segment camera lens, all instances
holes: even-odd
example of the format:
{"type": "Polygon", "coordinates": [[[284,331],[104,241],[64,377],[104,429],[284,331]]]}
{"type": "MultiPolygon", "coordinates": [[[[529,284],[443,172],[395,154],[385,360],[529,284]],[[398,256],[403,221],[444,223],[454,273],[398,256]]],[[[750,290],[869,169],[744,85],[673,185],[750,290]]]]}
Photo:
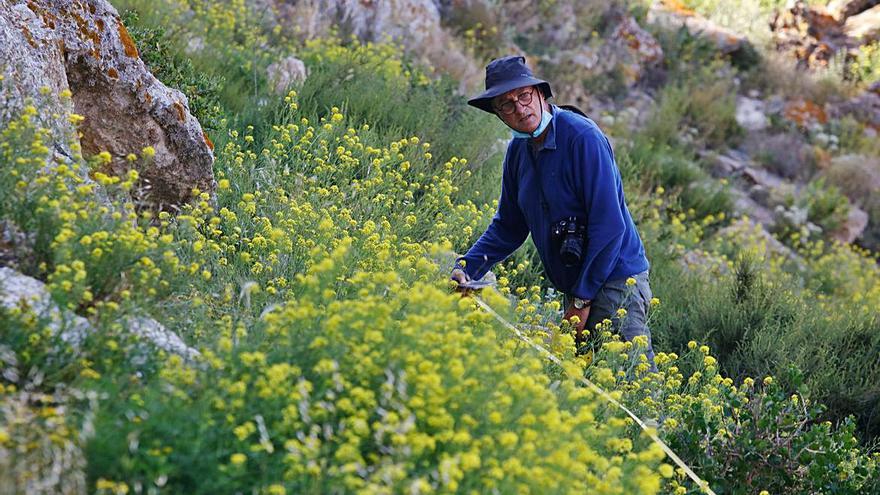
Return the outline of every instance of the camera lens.
{"type": "Polygon", "coordinates": [[[568,235],[563,241],[560,251],[560,257],[564,264],[570,266],[579,263],[581,256],[581,242],[576,236],[568,235]]]}

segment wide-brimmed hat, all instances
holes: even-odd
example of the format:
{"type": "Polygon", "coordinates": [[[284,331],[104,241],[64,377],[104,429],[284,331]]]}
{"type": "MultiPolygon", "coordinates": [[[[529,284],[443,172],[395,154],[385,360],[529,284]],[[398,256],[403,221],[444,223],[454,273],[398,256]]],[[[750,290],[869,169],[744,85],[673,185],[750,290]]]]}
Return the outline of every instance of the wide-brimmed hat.
{"type": "Polygon", "coordinates": [[[492,99],[511,90],[523,87],[537,85],[546,99],[553,96],[548,82],[534,77],[532,70],[526,65],[524,56],[508,56],[493,60],[486,66],[486,78],[485,82],[486,90],[482,93],[468,100],[468,104],[487,112],[494,113],[492,106],[492,99]]]}

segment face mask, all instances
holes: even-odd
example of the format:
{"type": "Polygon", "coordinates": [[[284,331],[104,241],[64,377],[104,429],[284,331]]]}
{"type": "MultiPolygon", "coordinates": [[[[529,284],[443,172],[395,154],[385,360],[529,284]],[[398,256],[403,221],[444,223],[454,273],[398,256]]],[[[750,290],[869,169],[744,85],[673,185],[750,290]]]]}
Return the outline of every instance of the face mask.
{"type": "Polygon", "coordinates": [[[551,113],[545,111],[542,106],[542,112],[541,121],[538,127],[531,133],[526,133],[518,131],[511,129],[511,133],[514,138],[535,138],[541,135],[547,127],[552,119],[551,113]]]}

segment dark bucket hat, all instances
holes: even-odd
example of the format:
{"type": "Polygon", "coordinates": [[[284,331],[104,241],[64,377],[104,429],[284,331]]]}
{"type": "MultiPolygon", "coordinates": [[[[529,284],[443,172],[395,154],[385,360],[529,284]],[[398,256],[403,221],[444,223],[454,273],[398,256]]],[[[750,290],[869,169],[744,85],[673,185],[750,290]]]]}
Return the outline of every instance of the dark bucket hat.
{"type": "Polygon", "coordinates": [[[486,90],[482,93],[468,100],[468,104],[489,113],[494,113],[492,106],[492,99],[513,89],[530,86],[537,85],[543,93],[545,99],[553,96],[549,83],[543,80],[535,78],[531,70],[526,64],[524,56],[508,56],[493,60],[486,66],[486,78],[485,82],[486,90]]]}

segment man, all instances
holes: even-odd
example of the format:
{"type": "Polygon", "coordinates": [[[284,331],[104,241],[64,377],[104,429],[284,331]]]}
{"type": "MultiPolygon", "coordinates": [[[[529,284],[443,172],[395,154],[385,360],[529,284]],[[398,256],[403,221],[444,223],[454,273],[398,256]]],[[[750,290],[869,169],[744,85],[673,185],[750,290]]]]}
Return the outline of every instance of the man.
{"type": "Polygon", "coordinates": [[[497,211],[490,225],[452,271],[451,278],[462,284],[482,278],[494,264],[508,257],[531,235],[549,279],[556,288],[566,294],[565,320],[579,319],[575,326],[577,343],[583,342],[583,328],[593,329],[606,318],[612,320],[624,339],[631,340],[640,334],[648,337],[648,357],[653,369],[653,353],[646,316],[652,295],[648,279],[649,264],[640,238],[625,202],[621,179],[609,141],[593,121],[583,115],[546,103],[552,95],[549,82],[535,78],[522,56],[509,56],[492,61],[486,68],[486,91],[468,101],[470,105],[495,115],[512,130],[513,137],[508,146],[503,165],[502,190],[497,211]],[[617,312],[620,307],[627,311],[624,317],[617,312]]]}

